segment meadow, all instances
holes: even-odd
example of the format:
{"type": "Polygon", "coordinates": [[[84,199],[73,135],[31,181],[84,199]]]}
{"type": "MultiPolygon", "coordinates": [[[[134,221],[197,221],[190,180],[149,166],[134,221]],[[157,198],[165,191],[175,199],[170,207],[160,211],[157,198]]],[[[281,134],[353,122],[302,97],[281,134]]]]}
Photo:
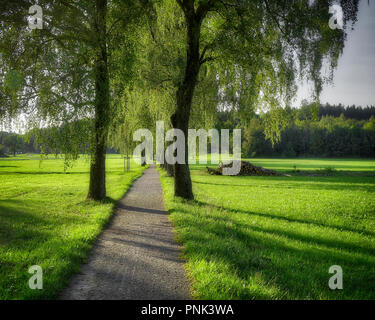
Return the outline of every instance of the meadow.
{"type": "Polygon", "coordinates": [[[210,176],[203,165],[192,165],[191,170],[195,199],[192,203],[173,198],[173,180],[161,169],[161,174],[166,206],[176,230],[176,239],[183,245],[187,271],[192,282],[193,297],[199,299],[375,299],[375,161],[355,159],[250,159],[252,163],[288,174],[284,176],[260,177],[210,176]],[[331,275],[328,271],[331,265],[339,265],[343,271],[343,290],[331,290],[327,284],[331,275]]]}
{"type": "Polygon", "coordinates": [[[71,275],[79,271],[81,264],[86,261],[89,251],[98,235],[109,220],[116,202],[123,196],[134,180],[142,174],[144,168],[137,165],[132,161],[130,171],[124,173],[124,160],[118,155],[107,155],[107,200],[100,202],[86,201],[89,179],[89,159],[83,157],[76,161],[73,167],[64,171],[64,161],[51,156],[41,161],[38,155],[29,156],[21,155],[15,157],[5,158],[0,158],[0,299],[48,299],[53,298],[68,284],[68,280],[71,275]],[[28,285],[28,281],[31,276],[27,271],[31,265],[40,265],[43,270],[43,290],[31,290],[28,285]]]}
{"type": "MultiPolygon", "coordinates": [[[[160,170],[165,202],[176,230],[176,238],[184,247],[183,259],[191,281],[193,297],[199,299],[375,299],[375,161],[354,159],[250,159],[252,163],[287,174],[273,177],[236,177],[208,175],[204,165],[192,165],[191,169],[195,200],[191,202],[173,198],[173,179],[160,170]],[[332,290],[328,287],[329,269],[334,264],[343,268],[343,290],[332,290]]],[[[108,198],[102,202],[87,201],[89,160],[83,156],[64,172],[63,160],[52,157],[41,161],[38,155],[0,158],[0,299],[54,299],[66,285],[71,275],[78,272],[95,240],[111,217],[114,206],[144,169],[132,162],[130,172],[124,172],[124,161],[117,155],[107,155],[107,184],[108,198]],[[28,286],[28,267],[39,264],[43,269],[44,290],[31,290],[28,286]]]]}

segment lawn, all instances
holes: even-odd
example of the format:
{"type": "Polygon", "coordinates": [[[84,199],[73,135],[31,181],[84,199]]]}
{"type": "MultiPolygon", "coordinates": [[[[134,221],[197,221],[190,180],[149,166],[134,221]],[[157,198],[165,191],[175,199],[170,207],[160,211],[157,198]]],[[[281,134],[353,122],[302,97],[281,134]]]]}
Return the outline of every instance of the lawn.
{"type": "Polygon", "coordinates": [[[375,299],[375,161],[354,159],[251,159],[254,164],[290,174],[289,176],[263,177],[236,177],[207,175],[204,165],[192,165],[191,170],[195,200],[191,202],[173,199],[173,180],[162,171],[162,182],[166,205],[171,215],[171,219],[176,228],[176,238],[183,244],[187,270],[192,283],[194,297],[200,299],[375,299]],[[327,284],[331,275],[328,271],[331,265],[340,265],[343,271],[343,290],[331,290],[327,284]],[[317,175],[303,175],[293,170],[307,171],[317,175]]]}
{"type": "Polygon", "coordinates": [[[73,167],[64,172],[63,160],[52,157],[39,162],[39,156],[22,156],[0,159],[0,299],[43,299],[54,298],[61,289],[66,286],[71,275],[79,271],[80,265],[84,262],[93,243],[112,214],[115,202],[122,197],[134,180],[142,174],[143,168],[132,162],[131,171],[124,173],[124,162],[119,155],[107,155],[107,190],[108,200],[101,202],[85,201],[88,189],[89,175],[89,159],[82,158],[75,163],[73,167]],[[28,281],[31,276],[27,271],[31,265],[40,265],[43,270],[43,290],[31,290],[28,285],[28,281]]]}

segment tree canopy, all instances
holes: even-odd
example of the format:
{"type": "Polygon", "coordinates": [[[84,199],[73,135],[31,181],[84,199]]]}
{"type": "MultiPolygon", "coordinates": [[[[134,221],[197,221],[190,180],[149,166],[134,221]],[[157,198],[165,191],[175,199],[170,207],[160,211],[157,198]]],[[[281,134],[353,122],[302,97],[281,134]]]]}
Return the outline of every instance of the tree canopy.
{"type": "MultiPolygon", "coordinates": [[[[76,158],[83,148],[89,147],[91,163],[89,199],[105,199],[105,154],[108,143],[126,153],[132,146],[132,134],[139,127],[154,129],[156,120],[167,120],[167,125],[184,131],[186,140],[189,126],[208,128],[217,123],[218,111],[232,110],[242,122],[248,123],[255,113],[264,112],[267,116],[262,124],[266,137],[275,143],[281,139],[281,131],[289,124],[288,107],[296,93],[298,81],[304,79],[311,82],[314,88],[312,108],[318,109],[319,96],[324,83],[331,80],[340,55],[343,51],[348,30],[356,23],[359,0],[339,0],[343,13],[343,29],[331,29],[329,8],[333,1],[314,0],[175,0],[83,0],[39,1],[38,5],[43,9],[43,28],[30,30],[28,26],[28,10],[34,3],[30,0],[1,3],[0,26],[0,118],[2,122],[19,117],[28,122],[28,128],[57,128],[48,132],[63,138],[52,139],[70,160],[76,158]]],[[[187,161],[189,152],[186,148],[185,164],[175,163],[174,168],[175,195],[190,199],[194,198],[187,161]]]]}

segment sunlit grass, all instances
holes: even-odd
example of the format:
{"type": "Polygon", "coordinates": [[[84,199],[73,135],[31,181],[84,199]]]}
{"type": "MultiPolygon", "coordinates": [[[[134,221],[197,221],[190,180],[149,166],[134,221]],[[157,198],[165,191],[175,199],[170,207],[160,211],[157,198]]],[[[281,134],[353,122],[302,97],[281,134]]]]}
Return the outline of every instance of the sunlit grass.
{"type": "Polygon", "coordinates": [[[191,166],[195,201],[188,202],[173,198],[173,179],[162,174],[162,181],[166,202],[179,239],[184,244],[187,269],[193,281],[193,293],[196,298],[205,299],[375,299],[375,174],[375,161],[348,160],[278,159],[251,159],[254,164],[288,173],[291,176],[271,177],[244,177],[212,176],[207,174],[203,165],[191,166]],[[344,290],[331,290],[328,286],[329,275],[328,270],[331,265],[340,265],[344,273],[344,290]],[[293,174],[295,164],[300,170],[318,170],[322,168],[333,167],[339,170],[330,176],[302,176],[293,174]],[[358,172],[358,175],[347,175],[341,170],[358,172]],[[369,176],[365,175],[364,169],[369,171],[369,176]]]}
{"type": "Polygon", "coordinates": [[[85,260],[94,241],[111,216],[115,202],[122,197],[134,180],[140,175],[144,169],[132,162],[130,171],[124,173],[124,160],[116,155],[108,155],[107,160],[107,191],[108,199],[102,202],[86,201],[89,179],[89,159],[82,158],[75,163],[73,167],[64,172],[63,160],[52,157],[40,162],[39,156],[34,155],[30,157],[22,155],[15,158],[0,159],[0,299],[28,299],[53,298],[66,285],[70,275],[78,271],[81,264],[85,260]],[[33,265],[40,265],[43,269],[43,290],[31,290],[28,285],[29,274],[27,269],[33,265]]]}

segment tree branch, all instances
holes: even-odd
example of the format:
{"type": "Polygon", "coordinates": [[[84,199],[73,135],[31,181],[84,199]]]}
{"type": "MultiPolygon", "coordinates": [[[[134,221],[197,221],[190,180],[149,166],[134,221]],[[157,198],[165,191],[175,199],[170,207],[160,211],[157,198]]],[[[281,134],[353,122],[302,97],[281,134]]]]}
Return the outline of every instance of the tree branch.
{"type": "Polygon", "coordinates": [[[208,57],[202,60],[200,60],[200,65],[202,65],[207,62],[210,61],[212,61],[218,58],[214,57],[210,56],[212,57],[208,57]]]}

